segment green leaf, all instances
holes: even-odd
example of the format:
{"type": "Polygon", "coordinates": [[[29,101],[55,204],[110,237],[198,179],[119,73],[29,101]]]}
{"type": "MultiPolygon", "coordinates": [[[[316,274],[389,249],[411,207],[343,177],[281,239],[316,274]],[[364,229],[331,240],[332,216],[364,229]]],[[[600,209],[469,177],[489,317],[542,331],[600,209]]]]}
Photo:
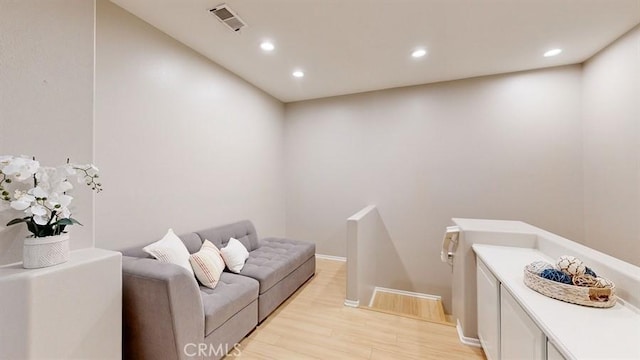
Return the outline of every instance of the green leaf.
{"type": "Polygon", "coordinates": [[[59,220],[53,225],[59,226],[64,225],[73,225],[74,222],[73,221],[71,218],[64,218],[59,220]]]}
{"type": "Polygon", "coordinates": [[[81,226],[83,226],[83,224],[82,224],[78,221],[77,220],[72,218],[67,218],[73,222],[73,224],[77,224],[81,226]]]}
{"type": "Polygon", "coordinates": [[[35,236],[37,237],[38,231],[37,226],[34,222],[28,221],[26,223],[29,231],[35,236]]]}
{"type": "Polygon", "coordinates": [[[38,237],[44,237],[51,236],[55,235],[55,232],[53,228],[49,226],[40,226],[39,229],[37,238],[38,237]]]}
{"type": "Polygon", "coordinates": [[[17,218],[10,221],[5,225],[8,226],[9,226],[25,222],[27,222],[31,219],[27,217],[28,218],[17,218]]]}

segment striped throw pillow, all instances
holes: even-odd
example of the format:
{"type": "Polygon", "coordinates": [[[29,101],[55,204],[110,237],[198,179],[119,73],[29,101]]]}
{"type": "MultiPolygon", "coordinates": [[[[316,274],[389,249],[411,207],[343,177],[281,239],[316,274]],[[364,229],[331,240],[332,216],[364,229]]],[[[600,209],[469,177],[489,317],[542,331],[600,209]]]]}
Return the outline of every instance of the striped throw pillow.
{"type": "Polygon", "coordinates": [[[214,244],[207,240],[204,240],[203,244],[200,250],[190,256],[189,261],[197,278],[203,286],[210,288],[215,288],[225,267],[224,261],[218,249],[214,244]]]}

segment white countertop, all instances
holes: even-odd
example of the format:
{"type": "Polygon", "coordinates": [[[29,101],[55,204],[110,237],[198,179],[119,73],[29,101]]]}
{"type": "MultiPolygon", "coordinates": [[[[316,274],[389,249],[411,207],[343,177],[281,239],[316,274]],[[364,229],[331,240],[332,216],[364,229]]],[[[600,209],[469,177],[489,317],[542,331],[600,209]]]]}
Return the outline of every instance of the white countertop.
{"type": "MultiPolygon", "coordinates": [[[[539,328],[545,333],[547,337],[558,349],[566,359],[640,359],[640,314],[637,309],[627,305],[622,301],[618,301],[614,307],[603,309],[572,304],[549,298],[527,287],[523,281],[523,270],[527,264],[539,260],[555,263],[555,259],[552,259],[536,249],[474,244],[472,247],[476,254],[529,315],[539,328]]],[[[605,278],[608,274],[602,274],[605,278]]]]}
{"type": "Polygon", "coordinates": [[[24,269],[21,262],[17,263],[0,266],[0,282],[5,281],[12,281],[17,278],[41,276],[55,272],[62,271],[84,264],[93,262],[93,261],[116,256],[121,258],[121,253],[114,251],[96,248],[85,248],[71,251],[67,262],[44,268],[30,269],[24,269]]]}
{"type": "Polygon", "coordinates": [[[454,223],[467,231],[503,232],[518,233],[536,233],[543,230],[521,221],[503,220],[475,219],[463,218],[453,218],[454,223]]]}

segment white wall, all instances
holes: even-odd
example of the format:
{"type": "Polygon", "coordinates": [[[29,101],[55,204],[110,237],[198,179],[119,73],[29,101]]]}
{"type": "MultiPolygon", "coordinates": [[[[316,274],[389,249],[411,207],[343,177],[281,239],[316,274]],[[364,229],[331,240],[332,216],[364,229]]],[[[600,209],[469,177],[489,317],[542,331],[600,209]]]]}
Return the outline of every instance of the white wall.
{"type": "Polygon", "coordinates": [[[397,288],[399,283],[405,282],[408,277],[403,262],[394,246],[385,224],[378,211],[374,205],[370,205],[347,219],[347,286],[346,299],[352,302],[357,301],[364,306],[368,306],[373,296],[375,287],[390,288],[397,288]]]}
{"type": "MultiPolygon", "coordinates": [[[[43,164],[52,166],[63,164],[69,156],[75,163],[92,162],[94,27],[94,1],[78,0],[53,0],[49,1],[27,0],[2,0],[0,4],[0,154],[36,156],[43,164]]],[[[88,189],[76,189],[73,216],[85,225],[70,228],[72,249],[93,246],[93,197],[88,189]]],[[[0,265],[22,260],[22,240],[28,233],[24,226],[3,227],[8,220],[21,214],[10,210],[0,213],[0,265]]]]}
{"type": "Polygon", "coordinates": [[[178,233],[198,230],[202,228],[247,218],[253,220],[260,236],[284,234],[283,125],[284,108],[281,103],[108,1],[99,0],[97,8],[95,149],[96,161],[103,174],[104,189],[96,203],[96,244],[100,247],[116,249],[141,245],[160,238],[170,226],[178,233]]]}
{"type": "Polygon", "coordinates": [[[396,288],[449,296],[451,282],[449,266],[440,262],[439,253],[442,234],[452,217],[507,219],[521,220],[581,242],[583,235],[582,151],[580,118],[581,66],[569,66],[543,70],[488,77],[287,104],[285,130],[287,236],[316,241],[318,253],[345,256],[346,218],[366,205],[375,204],[393,242],[393,247],[403,263],[407,276],[395,281],[396,288]]]}
{"type": "Polygon", "coordinates": [[[640,25],[631,31],[595,56],[584,64],[583,83],[584,160],[585,245],[640,266],[640,25]]]}

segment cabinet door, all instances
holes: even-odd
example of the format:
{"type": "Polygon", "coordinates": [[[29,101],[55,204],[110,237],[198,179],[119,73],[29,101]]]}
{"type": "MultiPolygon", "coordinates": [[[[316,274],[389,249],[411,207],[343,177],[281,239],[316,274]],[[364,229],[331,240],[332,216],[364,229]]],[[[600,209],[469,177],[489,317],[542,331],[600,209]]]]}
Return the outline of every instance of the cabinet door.
{"type": "Polygon", "coordinates": [[[499,339],[500,341],[500,305],[499,301],[500,283],[492,274],[481,260],[478,258],[477,270],[476,274],[477,280],[477,303],[478,325],[478,337],[488,360],[499,360],[500,356],[499,352],[500,348],[499,339]]]}
{"type": "Polygon", "coordinates": [[[565,359],[551,342],[547,341],[547,360],[565,360],[565,359]]]}
{"type": "Polygon", "coordinates": [[[546,337],[524,311],[521,307],[505,288],[502,285],[500,291],[501,307],[500,322],[501,326],[500,337],[501,360],[505,360],[539,360],[546,359],[546,337]]]}

